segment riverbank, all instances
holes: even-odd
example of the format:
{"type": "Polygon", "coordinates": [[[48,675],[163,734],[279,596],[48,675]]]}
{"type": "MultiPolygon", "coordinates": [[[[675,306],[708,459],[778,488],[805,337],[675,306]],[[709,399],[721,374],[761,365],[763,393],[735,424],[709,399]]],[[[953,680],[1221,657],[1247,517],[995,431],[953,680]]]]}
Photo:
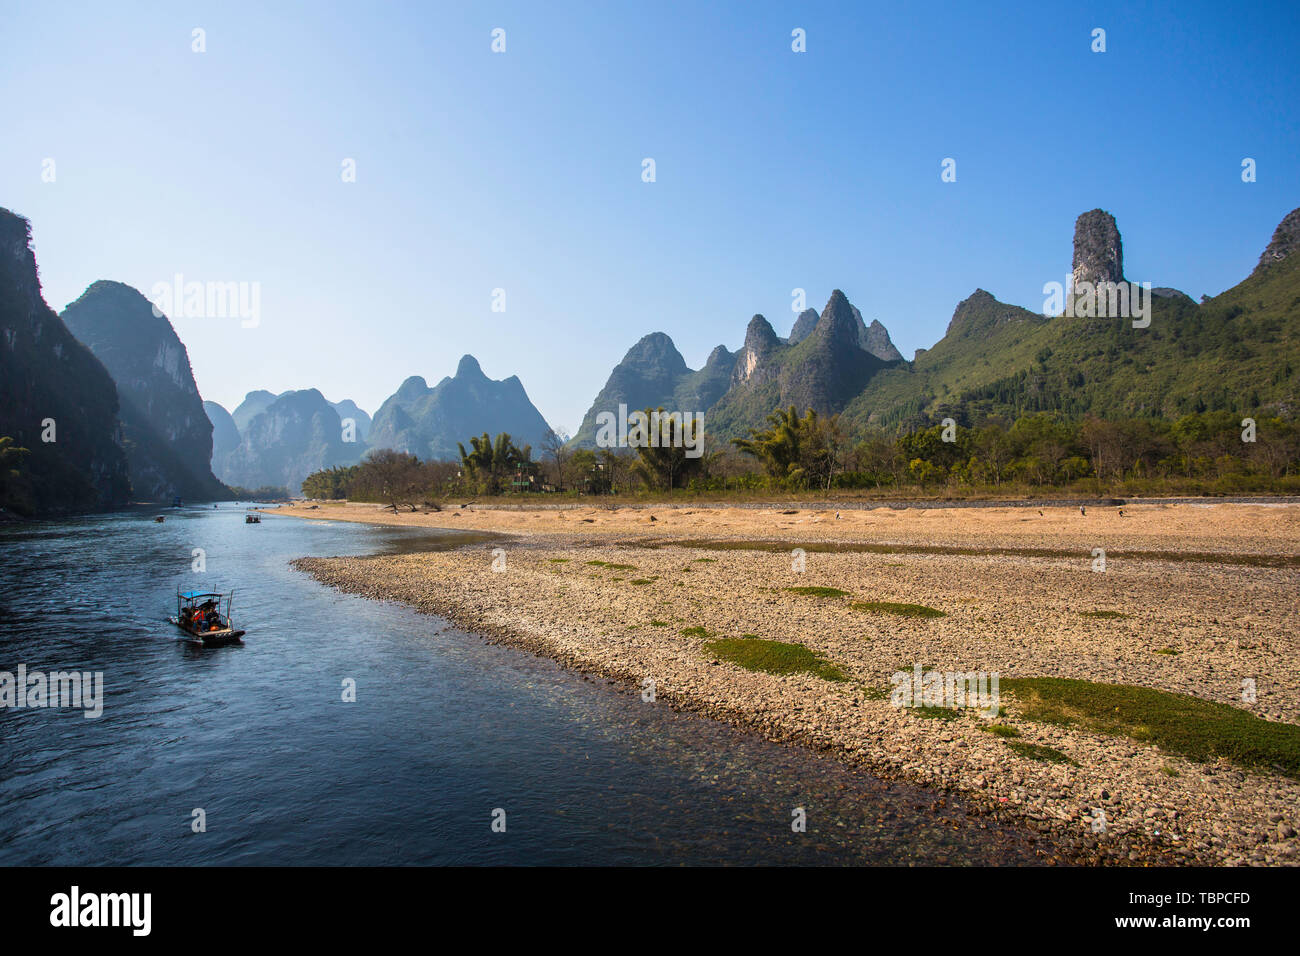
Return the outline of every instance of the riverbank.
{"type": "Polygon", "coordinates": [[[1117,508],[985,508],[836,511],[726,509],[515,511],[460,509],[397,515],[369,505],[302,505],[273,512],[296,517],[485,531],[511,536],[504,541],[450,552],[369,558],[309,558],[295,564],[328,585],[376,599],[401,601],[499,641],[527,648],[578,669],[654,690],[655,699],[752,729],[773,740],[797,742],[881,774],[962,792],[993,815],[1016,818],[1077,846],[1080,860],[1296,864],[1300,781],[1265,764],[1196,757],[1099,726],[1075,713],[1048,720],[1022,690],[1004,693],[1002,718],[891,706],[891,674],[921,666],[945,672],[997,672],[1004,679],[1054,677],[1145,688],[1235,707],[1274,724],[1300,722],[1300,658],[1292,622],[1300,613],[1300,506],[1144,503],[1117,508]],[[826,666],[780,674],[745,668],[732,653],[755,637],[804,647],[826,666]],[[883,602],[929,608],[944,616],[900,616],[862,603],[883,602]],[[1243,681],[1253,682],[1255,702],[1243,703],[1243,681]],[[1094,549],[1105,550],[1105,572],[1096,571],[1094,549]]]}

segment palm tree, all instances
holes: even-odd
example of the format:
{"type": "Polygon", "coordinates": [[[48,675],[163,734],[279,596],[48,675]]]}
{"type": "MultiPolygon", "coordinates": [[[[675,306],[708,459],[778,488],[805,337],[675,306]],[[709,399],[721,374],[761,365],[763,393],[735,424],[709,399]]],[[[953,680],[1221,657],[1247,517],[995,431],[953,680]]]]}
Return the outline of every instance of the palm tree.
{"type": "MultiPolygon", "coordinates": [[[[800,420],[795,406],[791,405],[787,410],[779,410],[767,417],[769,427],[761,430],[751,429],[749,438],[733,439],[733,444],[741,451],[761,460],[772,477],[785,478],[799,459],[799,446],[800,420]]],[[[816,415],[810,408],[809,415],[816,415]]]]}
{"type": "Polygon", "coordinates": [[[836,415],[823,419],[810,407],[801,419],[794,405],[768,416],[769,427],[761,430],[751,429],[749,438],[733,439],[733,444],[743,452],[762,460],[770,476],[796,487],[821,487],[828,490],[843,457],[845,440],[836,415]]]}
{"type": "Polygon", "coordinates": [[[485,431],[481,437],[470,437],[472,451],[466,452],[463,444],[457,443],[463,469],[482,483],[488,493],[494,493],[499,490],[502,477],[513,472],[531,468],[531,446],[517,447],[508,433],[499,433],[494,439],[485,431]]]}

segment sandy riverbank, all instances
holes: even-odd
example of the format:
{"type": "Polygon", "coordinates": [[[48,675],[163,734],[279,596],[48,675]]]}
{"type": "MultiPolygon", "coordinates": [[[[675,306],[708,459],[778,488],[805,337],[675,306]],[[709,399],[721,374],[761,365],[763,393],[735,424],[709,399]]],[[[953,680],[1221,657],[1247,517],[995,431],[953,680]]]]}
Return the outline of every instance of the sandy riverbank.
{"type": "Polygon", "coordinates": [[[1013,741],[987,732],[989,721],[969,713],[953,720],[929,718],[880,698],[894,672],[919,664],[945,671],[997,671],[1003,678],[1053,676],[1148,687],[1242,707],[1264,719],[1300,723],[1300,586],[1300,505],[1140,505],[1111,508],[986,508],[844,511],[713,509],[521,511],[455,510],[398,516],[369,505],[294,506],[277,512],[301,517],[498,532],[511,535],[496,557],[488,544],[451,552],[360,559],[305,559],[298,566],[328,584],[369,597],[401,601],[493,638],[522,646],[574,667],[641,686],[651,678],[657,700],[746,726],[773,739],[800,742],[884,774],[965,792],[992,812],[1015,816],[1116,859],[1249,863],[1299,863],[1300,782],[1269,769],[1252,769],[1222,760],[1203,764],[1124,737],[1025,719],[1010,696],[1002,722],[1021,735],[1013,741]],[[848,681],[750,671],[718,658],[707,641],[748,635],[802,644],[841,668],[848,681]],[[943,610],[942,618],[899,617],[853,609],[854,601],[908,602],[943,610]],[[730,550],[754,539],[808,547],[802,574],[788,551],[730,550]],[[1052,747],[1078,764],[1046,763],[1012,751],[1010,742],[1052,747]],[[809,586],[841,589],[847,596],[818,597],[785,590],[809,586]],[[1242,703],[1242,680],[1257,684],[1257,702],[1242,703]],[[1093,571],[1094,548],[1107,550],[1106,572],[1093,571]],[[834,545],[879,547],[880,551],[815,551],[834,545]],[[1093,834],[1099,808],[1105,813],[1106,832],[1093,834]],[[1085,617],[1095,611],[1118,612],[1112,620],[1085,617]],[[679,542],[728,542],[704,548],[679,542]]]}

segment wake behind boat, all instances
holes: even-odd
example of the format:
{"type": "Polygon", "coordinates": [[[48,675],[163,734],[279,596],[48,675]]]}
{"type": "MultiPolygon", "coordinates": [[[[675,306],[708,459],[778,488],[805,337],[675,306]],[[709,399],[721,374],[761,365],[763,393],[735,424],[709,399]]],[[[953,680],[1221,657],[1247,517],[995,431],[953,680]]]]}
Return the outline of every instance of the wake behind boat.
{"type": "Polygon", "coordinates": [[[183,640],[208,646],[218,646],[230,644],[241,644],[245,630],[234,630],[231,618],[233,591],[227,595],[217,592],[177,591],[177,615],[168,617],[168,621],[180,628],[184,635],[183,640]],[[223,598],[226,604],[225,614],[220,613],[223,598]]]}

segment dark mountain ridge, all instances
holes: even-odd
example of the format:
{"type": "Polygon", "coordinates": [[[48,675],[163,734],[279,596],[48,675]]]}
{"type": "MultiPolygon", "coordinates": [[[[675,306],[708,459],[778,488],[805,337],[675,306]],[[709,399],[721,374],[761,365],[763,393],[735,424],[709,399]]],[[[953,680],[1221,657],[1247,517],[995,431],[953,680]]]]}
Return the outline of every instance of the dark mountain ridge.
{"type": "Polygon", "coordinates": [[[152,303],[134,288],[119,282],[103,280],[93,282],[77,300],[67,306],[60,317],[68,328],[103,363],[115,381],[134,499],[167,503],[177,496],[191,501],[225,498],[229,492],[211,472],[212,429],[196,385],[186,350],[167,317],[155,313],[152,303]]]}
{"type": "Polygon", "coordinates": [[[112,509],[128,502],[131,484],[122,438],[117,389],[107,369],[67,328],[42,297],[28,220],[6,209],[0,209],[0,433],[29,451],[17,464],[20,476],[0,475],[1,505],[36,514],[112,509]]]}
{"type": "Polygon", "coordinates": [[[612,372],[588,411],[571,443],[576,447],[594,447],[597,417],[601,412],[609,412],[617,416],[620,404],[630,411],[659,407],[683,411],[708,411],[729,386],[736,356],[721,345],[715,348],[701,369],[693,370],[688,367],[669,336],[660,331],[644,337],[628,351],[612,372]]]}

